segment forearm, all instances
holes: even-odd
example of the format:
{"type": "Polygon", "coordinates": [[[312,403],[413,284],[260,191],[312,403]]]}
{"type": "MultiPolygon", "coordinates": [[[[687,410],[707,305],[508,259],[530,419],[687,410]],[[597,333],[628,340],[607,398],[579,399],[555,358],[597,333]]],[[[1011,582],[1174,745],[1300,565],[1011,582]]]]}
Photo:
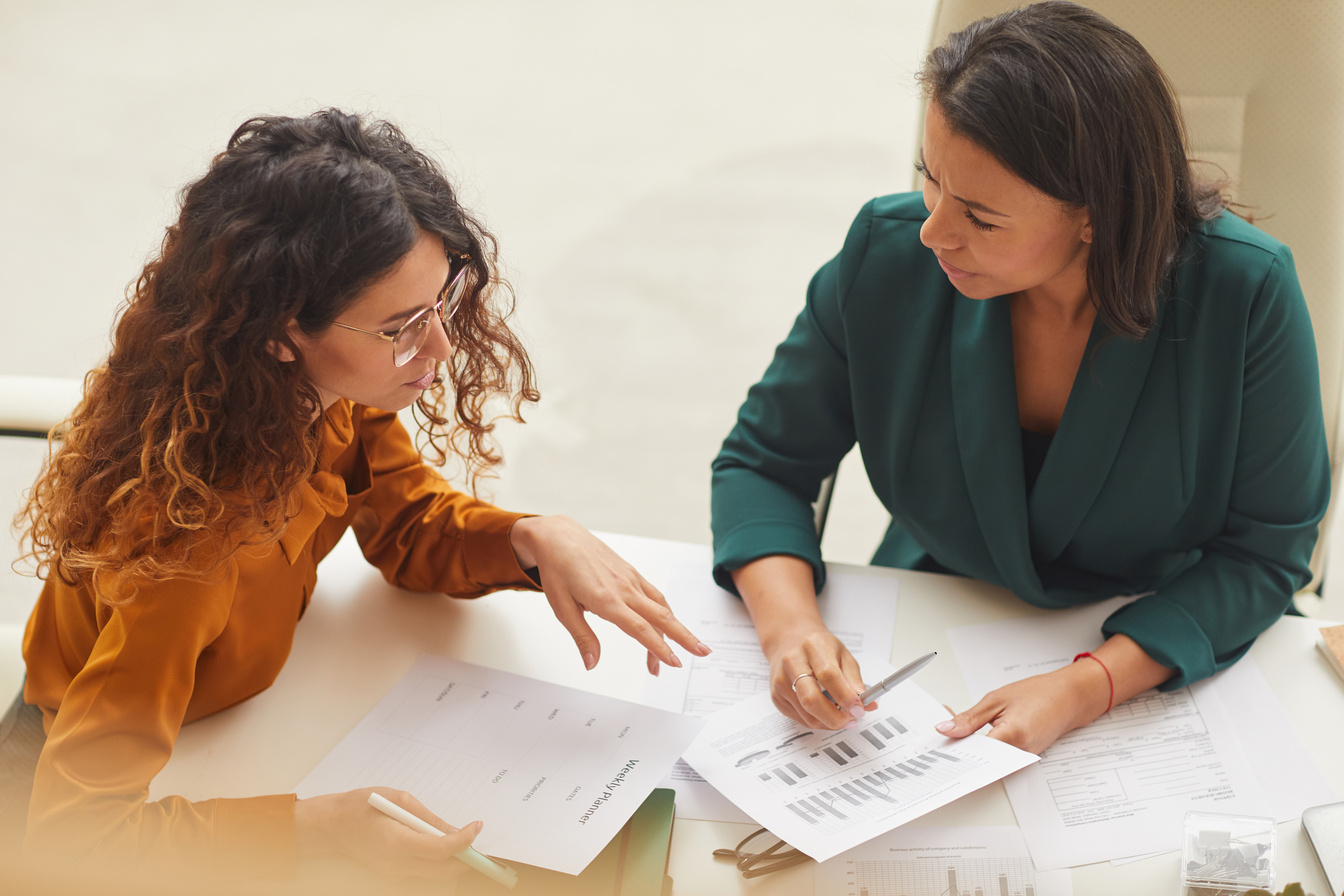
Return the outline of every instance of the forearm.
{"type": "Polygon", "coordinates": [[[1112,705],[1117,705],[1140,693],[1158,686],[1171,677],[1173,670],[1162,665],[1152,658],[1134,641],[1126,635],[1118,634],[1110,637],[1102,646],[1090,652],[1104,667],[1104,671],[1096,662],[1088,662],[1086,658],[1078,661],[1077,665],[1097,666],[1096,672],[1102,672],[1100,685],[1109,694],[1112,684],[1114,691],[1112,705]],[[1110,680],[1106,682],[1104,672],[1109,672],[1110,680]]]}
{"type": "Polygon", "coordinates": [[[752,619],[764,652],[769,656],[774,648],[783,642],[793,640],[791,633],[804,629],[824,628],[814,591],[812,567],[805,561],[792,555],[774,555],[761,558],[732,571],[731,575],[752,619]]]}
{"type": "Polygon", "coordinates": [[[940,732],[953,737],[964,737],[980,730],[985,723],[992,726],[991,736],[1034,753],[1041,753],[1067,732],[1090,723],[1113,706],[1167,680],[1173,673],[1152,658],[1128,636],[1116,634],[1091,653],[1092,658],[1083,658],[1053,671],[1012,682],[987,694],[974,706],[936,727],[940,732]]]}

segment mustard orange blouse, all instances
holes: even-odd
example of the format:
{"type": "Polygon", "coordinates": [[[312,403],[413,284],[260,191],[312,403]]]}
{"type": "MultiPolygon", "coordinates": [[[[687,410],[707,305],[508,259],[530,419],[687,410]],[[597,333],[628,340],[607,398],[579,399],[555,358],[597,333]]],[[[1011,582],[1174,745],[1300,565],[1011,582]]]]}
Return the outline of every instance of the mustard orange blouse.
{"type": "Polygon", "coordinates": [[[27,625],[23,651],[27,666],[25,700],[42,708],[48,737],[38,763],[28,819],[27,846],[83,856],[186,863],[200,870],[237,871],[292,867],[294,852],[294,796],[290,794],[192,802],[178,796],[147,803],[149,783],[170,758],[180,726],[245,700],[270,686],[287,660],[296,627],[316,586],[316,566],[349,527],[354,529],[364,555],[392,583],[409,589],[472,597],[503,588],[535,588],[518,564],[507,536],[520,514],[506,512],[456,491],[425,465],[395,414],[339,401],[327,410],[317,472],[301,488],[301,507],[276,545],[239,550],[214,582],[178,580],[142,585],[133,602],[115,608],[97,603],[88,589],[48,580],[27,625]]]}

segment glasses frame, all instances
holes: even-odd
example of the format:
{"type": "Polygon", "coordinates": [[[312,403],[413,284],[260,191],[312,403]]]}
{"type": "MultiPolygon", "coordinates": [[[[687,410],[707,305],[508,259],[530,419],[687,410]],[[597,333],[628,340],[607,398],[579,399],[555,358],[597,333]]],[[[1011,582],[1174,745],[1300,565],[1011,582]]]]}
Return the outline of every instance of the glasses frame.
{"type": "Polygon", "coordinates": [[[734,859],[737,868],[745,879],[755,878],[813,860],[795,848],[789,846],[782,840],[776,839],[774,844],[759,853],[748,852],[744,849],[754,838],[771,833],[762,826],[740,841],[734,849],[717,849],[712,852],[715,857],[734,859]]]}
{"type": "Polygon", "coordinates": [[[418,326],[423,330],[431,314],[437,315],[446,332],[449,324],[459,309],[466,293],[464,276],[469,267],[470,256],[446,250],[451,263],[455,259],[462,265],[452,277],[438,300],[435,304],[416,313],[395,331],[390,333],[368,330],[334,320],[330,324],[349,330],[377,337],[392,343],[394,366],[400,368],[413,360],[424,343],[422,339],[412,346],[412,353],[398,362],[397,340],[413,327],[418,326]]]}

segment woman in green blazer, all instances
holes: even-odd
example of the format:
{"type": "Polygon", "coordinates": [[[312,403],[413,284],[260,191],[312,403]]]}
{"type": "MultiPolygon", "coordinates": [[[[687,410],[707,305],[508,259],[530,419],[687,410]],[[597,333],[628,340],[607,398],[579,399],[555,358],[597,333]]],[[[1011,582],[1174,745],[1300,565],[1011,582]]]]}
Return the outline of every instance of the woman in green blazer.
{"type": "Polygon", "coordinates": [[[1010,684],[939,727],[955,737],[992,725],[992,735],[1034,752],[1145,688],[1178,688],[1234,663],[1309,579],[1308,561],[1328,499],[1329,471],[1312,330],[1288,248],[1226,211],[1218,189],[1191,176],[1176,99],[1156,63],[1132,37],[1096,13],[1068,3],[1044,3],[975,23],[932,52],[920,77],[931,98],[920,160],[924,192],[878,198],[861,210],[839,254],[815,275],[794,328],[747,399],[713,467],[715,578],[744,597],[771,665],[773,698],[783,713],[813,727],[839,728],[863,715],[859,665],[820,620],[814,597],[825,576],[810,508],[821,481],[856,443],[892,523],[872,562],[891,566],[947,571],[1002,585],[1037,607],[1064,607],[1125,594],[1144,594],[1106,619],[1104,644],[1087,661],[1010,684]]]}

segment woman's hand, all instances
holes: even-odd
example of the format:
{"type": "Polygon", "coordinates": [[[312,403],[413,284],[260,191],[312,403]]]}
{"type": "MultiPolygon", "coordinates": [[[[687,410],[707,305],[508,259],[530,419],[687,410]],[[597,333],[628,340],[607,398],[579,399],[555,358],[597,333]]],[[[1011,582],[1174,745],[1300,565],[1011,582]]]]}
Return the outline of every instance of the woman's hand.
{"type": "Polygon", "coordinates": [[[1102,646],[1067,666],[1009,684],[989,693],[970,709],[935,727],[939,732],[952,737],[965,737],[988,723],[993,729],[987,735],[1038,755],[1065,733],[1092,721],[1112,707],[1167,680],[1173,671],[1155,661],[1135,642],[1126,635],[1118,634],[1110,637],[1102,646]]]}
{"type": "Polygon", "coordinates": [[[770,663],[770,687],[772,700],[781,713],[810,728],[825,729],[853,728],[867,710],[875,709],[877,703],[861,706],[859,699],[864,687],[858,664],[844,644],[819,622],[803,622],[786,630],[777,628],[772,634],[766,656],[770,663]],[[834,698],[834,702],[822,693],[823,688],[834,698]]]}
{"type": "Polygon", "coordinates": [[[795,556],[773,555],[756,560],[730,572],[752,618],[763,650],[771,668],[770,688],[773,701],[782,714],[810,728],[838,729],[854,725],[867,709],[876,709],[876,702],[864,707],[857,701],[864,688],[858,665],[844,644],[832,634],[821,619],[814,592],[811,565],[795,556]],[[824,687],[837,702],[821,694],[824,687]]]}
{"type": "Polygon", "coordinates": [[[453,856],[468,847],[481,831],[482,822],[476,821],[459,830],[432,813],[410,794],[386,788],[365,788],[358,790],[297,800],[295,807],[296,844],[299,857],[346,856],[366,866],[390,875],[448,880],[468,868],[453,856]],[[368,803],[369,794],[375,791],[444,832],[443,838],[417,832],[377,810],[368,803]]]}
{"type": "Polygon", "coordinates": [[[989,693],[971,708],[936,726],[939,732],[951,737],[961,737],[972,734],[988,723],[991,727],[987,735],[1038,755],[1067,732],[1090,722],[1107,710],[1109,685],[1102,667],[1094,662],[1072,664],[1053,671],[1013,682],[989,693]]]}
{"type": "Polygon", "coordinates": [[[574,639],[587,669],[594,668],[600,657],[600,642],[583,615],[588,611],[616,625],[648,650],[647,664],[650,673],[657,675],[660,661],[679,668],[682,663],[663,638],[668,637],[695,655],[705,656],[712,652],[675,617],[662,594],[605,544],[573,520],[563,516],[522,517],[513,526],[509,537],[522,567],[536,566],[539,572],[542,588],[555,614],[574,639]]]}

